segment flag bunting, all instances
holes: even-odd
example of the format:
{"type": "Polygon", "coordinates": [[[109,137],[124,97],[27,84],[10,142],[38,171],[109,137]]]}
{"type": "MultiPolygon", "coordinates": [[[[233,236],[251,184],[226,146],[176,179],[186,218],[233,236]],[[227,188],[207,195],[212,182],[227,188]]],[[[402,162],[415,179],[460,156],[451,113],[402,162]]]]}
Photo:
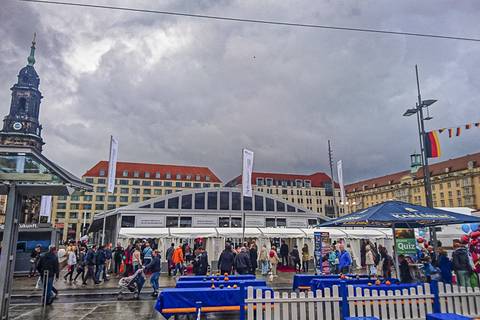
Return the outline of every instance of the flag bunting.
{"type": "Polygon", "coordinates": [[[448,128],[442,128],[435,130],[431,132],[435,131],[439,133],[437,134],[441,134],[444,132],[448,132],[449,139],[455,136],[457,137],[461,135],[462,133],[462,129],[469,130],[474,127],[479,128],[480,128],[480,122],[475,122],[473,123],[468,123],[461,126],[448,128]]]}

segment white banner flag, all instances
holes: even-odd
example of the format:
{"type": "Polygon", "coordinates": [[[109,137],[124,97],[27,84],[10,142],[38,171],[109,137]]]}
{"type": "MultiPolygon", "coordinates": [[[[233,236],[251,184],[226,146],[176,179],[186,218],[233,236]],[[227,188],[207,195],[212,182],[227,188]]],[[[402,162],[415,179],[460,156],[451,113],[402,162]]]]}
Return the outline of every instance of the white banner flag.
{"type": "Polygon", "coordinates": [[[109,162],[108,173],[108,181],[107,190],[110,194],[114,192],[115,185],[116,171],[116,167],[118,152],[118,141],[112,136],[111,135],[110,148],[109,162]]]}
{"type": "Polygon", "coordinates": [[[253,165],[254,155],[253,151],[247,150],[248,149],[243,149],[243,160],[242,183],[242,190],[243,196],[250,197],[252,197],[252,181],[251,183],[253,169],[253,165]]]}
{"type": "Polygon", "coordinates": [[[344,204],[345,204],[345,192],[343,180],[343,175],[342,160],[339,160],[337,163],[337,168],[338,182],[340,186],[341,198],[341,203],[344,204]]]}
{"type": "Polygon", "coordinates": [[[43,196],[42,195],[41,200],[39,219],[40,223],[50,223],[51,216],[52,200],[52,196],[43,196]]]}

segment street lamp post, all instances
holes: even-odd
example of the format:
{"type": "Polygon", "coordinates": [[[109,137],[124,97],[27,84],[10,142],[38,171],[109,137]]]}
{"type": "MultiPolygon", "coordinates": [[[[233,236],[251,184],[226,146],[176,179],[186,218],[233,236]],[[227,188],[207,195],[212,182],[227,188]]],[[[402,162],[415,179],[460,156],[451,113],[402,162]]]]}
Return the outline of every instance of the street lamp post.
{"type": "MultiPolygon", "coordinates": [[[[423,109],[428,107],[437,101],[432,99],[426,100],[422,100],[420,90],[418,71],[417,65],[415,65],[416,79],[417,84],[418,100],[414,109],[407,109],[403,116],[408,116],[417,115],[417,122],[419,135],[423,173],[424,185],[426,201],[426,206],[433,209],[432,191],[426,144],[427,140],[427,136],[425,130],[424,121],[433,119],[429,115],[426,119],[424,116],[423,109]]],[[[436,252],[437,248],[437,240],[435,227],[430,227],[430,238],[433,242],[434,252],[436,252]]]]}

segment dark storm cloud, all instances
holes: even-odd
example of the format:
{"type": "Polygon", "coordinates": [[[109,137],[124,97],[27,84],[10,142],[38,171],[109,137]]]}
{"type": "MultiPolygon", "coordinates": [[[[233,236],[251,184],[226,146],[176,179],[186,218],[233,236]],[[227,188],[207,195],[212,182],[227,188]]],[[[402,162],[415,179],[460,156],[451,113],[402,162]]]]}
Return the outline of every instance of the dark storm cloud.
{"type": "MultiPolygon", "coordinates": [[[[419,63],[423,96],[440,100],[431,109],[434,119],[428,125],[430,129],[451,126],[479,120],[480,44],[420,38],[412,38],[200,20],[158,15],[28,4],[6,0],[0,15],[0,33],[4,42],[0,48],[0,95],[5,115],[9,105],[9,90],[20,67],[24,65],[32,32],[38,31],[37,70],[42,78],[41,89],[44,95],[41,118],[46,142],[46,154],[78,174],[99,160],[107,158],[109,134],[113,134],[120,140],[120,160],[207,165],[226,181],[240,172],[241,148],[248,147],[256,152],[256,170],[307,173],[327,170],[327,139],[332,139],[335,157],[344,161],[344,177],[349,181],[406,169],[410,153],[418,150],[415,120],[401,117],[403,111],[416,103],[414,64],[419,63]]],[[[480,9],[477,1],[463,1],[452,7],[450,1],[412,1],[353,2],[349,1],[296,2],[212,1],[174,1],[155,4],[149,1],[117,1],[117,5],[230,16],[447,34],[480,37],[480,27],[477,22],[480,9]]],[[[479,151],[478,128],[455,140],[442,137],[443,159],[479,151]]]]}

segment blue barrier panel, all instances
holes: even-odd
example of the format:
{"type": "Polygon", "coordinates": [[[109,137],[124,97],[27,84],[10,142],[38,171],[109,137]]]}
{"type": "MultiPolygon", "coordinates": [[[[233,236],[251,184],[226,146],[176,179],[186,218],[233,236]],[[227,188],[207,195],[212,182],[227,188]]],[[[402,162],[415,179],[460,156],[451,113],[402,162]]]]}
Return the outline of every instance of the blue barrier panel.
{"type": "Polygon", "coordinates": [[[430,284],[431,284],[431,292],[434,296],[433,307],[433,312],[436,313],[440,313],[440,306],[439,289],[438,280],[432,280],[430,284]]]}
{"type": "Polygon", "coordinates": [[[350,316],[349,315],[348,299],[347,301],[348,295],[347,286],[345,282],[341,282],[340,284],[339,291],[341,299],[341,310],[342,318],[344,319],[350,316]]]}

